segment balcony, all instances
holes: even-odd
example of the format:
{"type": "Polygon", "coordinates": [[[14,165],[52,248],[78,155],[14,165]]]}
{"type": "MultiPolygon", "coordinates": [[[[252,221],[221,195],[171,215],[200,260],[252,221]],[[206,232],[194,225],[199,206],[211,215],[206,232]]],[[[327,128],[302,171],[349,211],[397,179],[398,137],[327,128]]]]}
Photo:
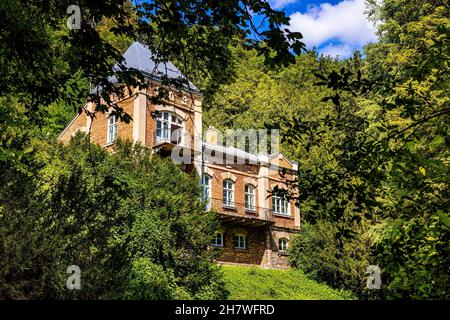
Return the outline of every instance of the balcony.
{"type": "Polygon", "coordinates": [[[242,226],[261,226],[270,225],[274,224],[274,219],[272,214],[271,209],[254,206],[250,208],[243,203],[231,203],[225,204],[222,199],[211,198],[209,206],[210,210],[216,211],[219,215],[219,219],[224,223],[233,224],[238,224],[242,226]]]}
{"type": "Polygon", "coordinates": [[[166,130],[163,131],[159,130],[153,130],[151,135],[152,139],[152,146],[156,146],[164,144],[178,145],[183,143],[184,137],[180,131],[175,131],[171,132],[166,130]]]}
{"type": "Polygon", "coordinates": [[[155,150],[155,152],[161,151],[170,151],[177,145],[185,147],[189,145],[191,137],[190,137],[189,133],[185,133],[181,130],[176,130],[171,132],[169,131],[162,132],[154,129],[151,133],[151,145],[155,150]]]}

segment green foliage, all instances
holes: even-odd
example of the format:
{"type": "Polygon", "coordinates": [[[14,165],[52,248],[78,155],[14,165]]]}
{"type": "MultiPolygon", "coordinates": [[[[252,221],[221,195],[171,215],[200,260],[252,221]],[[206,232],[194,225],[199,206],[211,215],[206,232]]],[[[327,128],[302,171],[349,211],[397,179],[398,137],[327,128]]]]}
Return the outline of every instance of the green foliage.
{"type": "MultiPolygon", "coordinates": [[[[117,103],[116,99],[124,96],[126,88],[144,86],[144,75],[136,70],[127,69],[122,56],[124,46],[137,38],[149,45],[159,63],[171,59],[178,62],[181,70],[187,77],[196,79],[209,78],[209,88],[214,90],[215,84],[228,81],[228,69],[230,55],[228,46],[238,37],[244,39],[246,46],[256,49],[268,65],[286,65],[294,61],[294,55],[303,51],[302,34],[290,31],[284,27],[290,24],[285,12],[273,10],[267,1],[155,1],[139,3],[126,0],[78,1],[81,12],[81,28],[77,30],[68,30],[66,23],[68,17],[67,10],[72,1],[27,1],[26,6],[19,0],[5,0],[0,3],[0,13],[3,17],[0,30],[0,93],[14,95],[28,110],[36,115],[43,115],[47,106],[57,101],[71,102],[71,97],[80,87],[73,87],[69,90],[61,90],[61,84],[66,84],[75,72],[80,72],[80,77],[97,89],[89,94],[96,107],[95,112],[106,112],[111,106],[122,121],[128,122],[132,119],[117,103]],[[252,25],[252,13],[267,19],[267,26],[263,31],[252,25]],[[112,76],[119,81],[113,84],[112,76]]],[[[160,75],[164,86],[179,88],[189,83],[183,76],[175,80],[166,75],[160,75]]]]}
{"type": "Polygon", "coordinates": [[[175,278],[172,272],[167,272],[162,266],[152,263],[149,259],[141,258],[134,261],[130,272],[126,281],[125,291],[122,298],[153,300],[170,299],[175,298],[176,288],[177,288],[175,278]]]}
{"type": "Polygon", "coordinates": [[[320,221],[315,224],[307,224],[302,227],[302,232],[292,240],[289,249],[291,265],[302,270],[309,276],[316,280],[325,282],[335,288],[344,288],[357,293],[360,297],[364,296],[368,297],[370,293],[366,287],[366,268],[371,264],[370,249],[371,241],[367,236],[363,242],[361,238],[343,241],[337,235],[338,229],[334,224],[326,221],[320,221]]]}
{"type": "MultiPolygon", "coordinates": [[[[237,73],[236,78],[231,84],[222,85],[212,97],[204,103],[204,127],[212,126],[225,133],[227,129],[262,129],[268,127],[279,127],[286,128],[288,123],[295,117],[300,116],[304,119],[313,119],[319,115],[328,112],[326,104],[317,100],[326,96],[328,91],[318,87],[314,86],[315,81],[314,72],[326,72],[336,65],[340,65],[339,61],[334,61],[328,57],[319,57],[316,52],[309,52],[296,58],[296,62],[284,68],[271,68],[265,65],[262,58],[258,56],[256,51],[245,50],[241,45],[237,45],[232,51],[237,73]]],[[[299,158],[303,151],[297,143],[282,143],[281,151],[291,157],[299,158]]]]}
{"type": "MultiPolygon", "coordinates": [[[[378,18],[384,23],[379,26],[380,42],[367,47],[368,59],[363,64],[348,66],[325,76],[319,75],[318,85],[333,89],[333,93],[323,100],[332,102],[334,113],[309,123],[300,120],[293,122],[289,128],[298,134],[287,134],[287,139],[292,143],[316,136],[314,149],[326,149],[331,161],[324,163],[313,160],[312,167],[302,164],[299,169],[298,200],[306,220],[315,223],[321,219],[326,219],[339,229],[337,239],[347,244],[355,241],[364,242],[364,234],[355,229],[354,222],[361,223],[361,228],[372,229],[378,242],[371,246],[372,261],[380,266],[385,284],[382,294],[389,298],[427,299],[448,298],[449,258],[447,244],[449,231],[445,223],[449,200],[449,167],[448,118],[449,86],[448,49],[449,45],[448,4],[438,1],[417,2],[405,0],[383,1],[378,18]],[[331,140],[324,140],[330,134],[335,138],[331,140]]],[[[329,281],[323,273],[322,280],[329,281]]],[[[306,156],[314,155],[309,151],[306,156]]]]}
{"type": "MultiPolygon", "coordinates": [[[[367,46],[364,59],[357,53],[346,61],[337,61],[309,52],[295,58],[290,50],[299,53],[303,48],[300,34],[283,34],[282,26],[289,22],[284,13],[271,10],[266,1],[156,1],[134,8],[125,0],[82,2],[83,30],[69,32],[65,25],[67,1],[28,1],[25,7],[20,0],[0,1],[0,93],[0,298],[196,298],[222,298],[227,295],[211,250],[205,250],[217,222],[198,199],[197,182],[169,162],[150,157],[146,149],[123,142],[113,156],[77,137],[67,147],[51,142],[84,101],[88,84],[104,86],[103,92],[91,95],[99,113],[112,106],[124,122],[132,120],[110,98],[110,93],[123,94],[124,86],[140,86],[143,75],[125,69],[121,56],[126,44],[137,38],[147,43],[161,61],[171,59],[209,95],[205,101],[205,123],[220,128],[280,128],[283,138],[280,150],[299,162],[298,180],[287,182],[300,193],[284,193],[295,200],[307,225],[291,246],[291,262],[315,278],[339,288],[351,289],[361,297],[373,297],[364,291],[363,270],[370,264],[379,264],[384,285],[379,297],[415,299],[449,298],[449,149],[449,70],[449,4],[445,1],[384,0],[381,6],[370,0],[372,17],[379,22],[379,42],[367,46]],[[82,292],[67,292],[65,267],[78,263],[83,273],[82,292]],[[251,24],[249,10],[268,18],[269,28],[260,33],[251,24]],[[115,62],[119,62],[115,75],[123,85],[114,86],[107,79],[115,62]],[[248,29],[262,42],[246,38],[248,29]]],[[[288,297],[287,287],[304,284],[301,276],[292,278],[280,292],[274,285],[259,288],[262,297],[288,297]]],[[[258,270],[250,270],[245,279],[231,276],[232,292],[248,287],[244,281],[260,274],[258,270]]],[[[163,84],[177,87],[187,82],[163,78],[163,84]]],[[[249,288],[243,297],[255,296],[249,288]]],[[[300,294],[300,298],[317,296],[300,294]]]]}
{"type": "Polygon", "coordinates": [[[381,238],[376,247],[376,261],[383,266],[383,279],[387,284],[387,290],[391,298],[400,299],[410,298],[415,299],[450,299],[450,291],[449,258],[450,254],[449,241],[449,229],[444,229],[437,216],[425,217],[419,216],[407,221],[399,219],[390,222],[381,234],[381,238]]]}
{"type": "MultiPolygon", "coordinates": [[[[91,145],[79,134],[66,146],[33,138],[33,132],[28,132],[29,136],[15,143],[16,150],[1,159],[0,220],[0,297],[16,299],[71,298],[90,299],[110,298],[143,299],[166,298],[220,298],[225,296],[218,268],[214,263],[215,252],[206,249],[217,226],[214,214],[204,212],[204,203],[199,200],[197,178],[188,176],[169,160],[151,158],[148,149],[126,143],[119,143],[116,154],[111,155],[97,146],[91,145]],[[82,273],[82,290],[69,291],[65,286],[67,278],[66,268],[71,265],[79,265],[82,273]],[[10,158],[18,158],[16,162],[9,162],[10,158]]],[[[6,130],[10,141],[15,134],[6,130]]],[[[17,130],[20,122],[10,123],[17,130]]],[[[11,117],[18,115],[12,112],[11,117]]]]}
{"type": "Polygon", "coordinates": [[[26,6],[19,0],[5,0],[0,3],[0,14],[6,18],[1,21],[0,44],[0,90],[2,97],[10,95],[17,101],[22,104],[31,115],[30,119],[33,121],[40,120],[47,112],[46,108],[53,103],[69,105],[73,110],[85,101],[86,90],[89,84],[80,66],[71,62],[72,50],[66,42],[68,31],[63,20],[56,21],[52,11],[60,10],[65,13],[67,6],[62,3],[45,5],[43,1],[36,1],[28,2],[26,6]],[[52,12],[46,12],[47,8],[52,12]]]}
{"type": "Polygon", "coordinates": [[[382,273],[383,288],[377,298],[431,299],[448,297],[449,256],[448,249],[448,210],[450,194],[449,180],[449,83],[450,39],[449,6],[446,1],[387,0],[382,2],[370,0],[372,18],[379,21],[379,42],[367,46],[364,59],[356,52],[352,58],[341,62],[323,58],[311,53],[298,57],[296,63],[284,68],[266,68],[254,52],[243,51],[237,47],[234,53],[238,73],[236,82],[219,88],[210,108],[205,113],[205,122],[218,128],[277,128],[282,131],[281,151],[299,163],[298,180],[288,181],[289,191],[280,190],[280,195],[295,200],[307,225],[291,249],[293,263],[318,279],[336,287],[351,289],[361,297],[376,297],[364,290],[364,270],[372,263],[380,266],[382,273]]]}
{"type": "Polygon", "coordinates": [[[354,297],[347,291],[340,291],[332,289],[326,285],[318,283],[308,278],[302,271],[292,269],[288,270],[262,269],[253,267],[223,266],[224,278],[227,287],[230,292],[229,300],[245,300],[249,299],[262,300],[332,300],[353,299],[354,297]]]}

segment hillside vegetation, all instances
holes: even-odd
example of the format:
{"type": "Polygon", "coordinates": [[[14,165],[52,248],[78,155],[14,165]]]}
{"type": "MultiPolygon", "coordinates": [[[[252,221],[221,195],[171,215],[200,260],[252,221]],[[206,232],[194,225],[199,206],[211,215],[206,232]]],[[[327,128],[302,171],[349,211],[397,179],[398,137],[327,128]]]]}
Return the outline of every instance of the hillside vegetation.
{"type": "Polygon", "coordinates": [[[361,299],[450,299],[450,218],[449,214],[450,194],[450,52],[450,7],[447,1],[384,0],[368,1],[370,17],[378,22],[378,42],[365,46],[363,54],[355,52],[351,58],[337,60],[322,56],[313,51],[297,56],[295,62],[286,67],[268,67],[256,51],[237,46],[233,50],[237,73],[235,81],[219,87],[218,91],[203,104],[205,127],[211,125],[225,133],[229,129],[279,129],[279,150],[298,164],[295,180],[284,179],[288,188],[273,193],[296,203],[301,212],[302,231],[289,242],[291,266],[301,269],[310,278],[335,288],[349,290],[361,299]],[[371,291],[364,285],[367,278],[367,268],[372,265],[379,267],[382,290],[371,291]]]}
{"type": "Polygon", "coordinates": [[[293,269],[287,270],[263,269],[255,267],[233,266],[223,266],[224,278],[227,288],[230,293],[228,299],[233,300],[249,299],[260,300],[276,299],[283,300],[340,300],[353,298],[347,292],[335,290],[324,284],[319,283],[306,277],[302,271],[293,269]]]}

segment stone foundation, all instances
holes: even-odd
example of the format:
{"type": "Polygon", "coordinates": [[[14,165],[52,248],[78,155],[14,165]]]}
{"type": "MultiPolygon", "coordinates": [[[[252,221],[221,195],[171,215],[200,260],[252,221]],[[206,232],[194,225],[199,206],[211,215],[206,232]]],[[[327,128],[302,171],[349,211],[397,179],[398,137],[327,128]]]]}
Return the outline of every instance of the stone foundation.
{"type": "Polygon", "coordinates": [[[232,265],[236,265],[259,266],[263,268],[277,268],[284,269],[289,268],[288,261],[288,254],[279,251],[278,244],[279,238],[284,238],[290,240],[294,233],[287,230],[272,230],[268,227],[259,227],[255,228],[232,226],[222,226],[221,230],[224,236],[224,240],[223,247],[217,247],[222,252],[217,260],[219,264],[232,265]],[[246,249],[241,249],[235,248],[234,237],[236,233],[246,235],[246,249]]]}

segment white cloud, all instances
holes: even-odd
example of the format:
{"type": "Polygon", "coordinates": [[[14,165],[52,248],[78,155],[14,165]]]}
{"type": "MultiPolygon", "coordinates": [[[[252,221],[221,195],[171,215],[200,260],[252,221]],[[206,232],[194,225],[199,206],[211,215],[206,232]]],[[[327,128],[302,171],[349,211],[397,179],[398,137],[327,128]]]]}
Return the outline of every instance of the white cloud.
{"type": "Polygon", "coordinates": [[[351,46],[346,44],[329,44],[322,48],[321,48],[320,52],[325,55],[330,55],[328,56],[335,57],[344,58],[352,56],[354,49],[355,48],[351,46]]]}
{"type": "Polygon", "coordinates": [[[317,6],[312,6],[304,13],[297,12],[291,15],[290,26],[290,31],[298,31],[302,33],[304,37],[304,41],[308,48],[318,47],[325,45],[323,49],[330,53],[339,53],[342,55],[353,48],[359,48],[367,43],[376,41],[375,28],[372,22],[369,22],[366,15],[364,14],[365,6],[364,0],[345,0],[335,5],[328,3],[324,3],[317,6]],[[334,45],[326,45],[332,41],[334,45]]]}
{"type": "Polygon", "coordinates": [[[289,4],[291,4],[296,2],[299,0],[270,0],[269,2],[273,10],[274,9],[279,9],[283,8],[289,4]]]}

